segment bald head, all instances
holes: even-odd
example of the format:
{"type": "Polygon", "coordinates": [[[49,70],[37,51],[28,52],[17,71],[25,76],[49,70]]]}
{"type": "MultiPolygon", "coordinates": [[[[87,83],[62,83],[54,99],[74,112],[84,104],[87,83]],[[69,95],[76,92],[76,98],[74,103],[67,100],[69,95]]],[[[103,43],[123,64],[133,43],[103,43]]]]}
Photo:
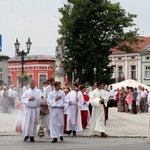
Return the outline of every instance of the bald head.
{"type": "Polygon", "coordinates": [[[31,80],[30,83],[30,88],[33,89],[34,89],[36,84],[35,80],[31,80]]]}

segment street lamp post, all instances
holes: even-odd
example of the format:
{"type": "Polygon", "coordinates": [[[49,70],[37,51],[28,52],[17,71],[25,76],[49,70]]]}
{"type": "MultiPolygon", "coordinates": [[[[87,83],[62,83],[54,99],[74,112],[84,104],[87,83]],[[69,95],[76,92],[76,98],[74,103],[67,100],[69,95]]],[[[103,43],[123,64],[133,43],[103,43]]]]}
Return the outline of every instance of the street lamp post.
{"type": "Polygon", "coordinates": [[[93,69],[94,73],[94,85],[96,81],[96,73],[97,69],[95,68],[93,69]]]}
{"type": "Polygon", "coordinates": [[[23,82],[24,68],[24,58],[26,57],[30,50],[32,42],[31,44],[31,42],[29,37],[27,43],[26,41],[27,51],[21,50],[23,51],[19,51],[20,42],[19,44],[18,40],[17,38],[15,44],[14,42],[16,54],[21,57],[22,71],[22,79],[21,83],[22,81],[21,86],[23,86],[23,82]]]}

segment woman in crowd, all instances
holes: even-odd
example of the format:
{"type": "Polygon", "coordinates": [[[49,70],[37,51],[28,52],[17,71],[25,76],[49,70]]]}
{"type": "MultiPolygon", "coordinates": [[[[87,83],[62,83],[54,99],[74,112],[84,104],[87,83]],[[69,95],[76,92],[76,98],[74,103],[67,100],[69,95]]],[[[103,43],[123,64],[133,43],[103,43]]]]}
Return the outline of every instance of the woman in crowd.
{"type": "Polygon", "coordinates": [[[140,103],[141,101],[141,86],[138,86],[138,93],[136,102],[137,112],[137,113],[141,113],[140,103]]]}
{"type": "Polygon", "coordinates": [[[129,113],[132,113],[132,103],[133,91],[133,87],[129,87],[129,93],[126,98],[126,99],[128,106],[129,110],[129,113]]]}
{"type": "Polygon", "coordinates": [[[2,98],[2,112],[4,113],[8,113],[9,104],[8,103],[8,91],[6,86],[3,87],[2,98]]]}
{"type": "Polygon", "coordinates": [[[129,93],[129,86],[127,86],[125,92],[124,97],[125,95],[125,111],[128,112],[129,112],[128,104],[127,101],[127,97],[129,93]]]}
{"type": "Polygon", "coordinates": [[[120,111],[123,112],[125,111],[125,91],[124,87],[121,87],[120,94],[120,108],[121,106],[120,111]]]}

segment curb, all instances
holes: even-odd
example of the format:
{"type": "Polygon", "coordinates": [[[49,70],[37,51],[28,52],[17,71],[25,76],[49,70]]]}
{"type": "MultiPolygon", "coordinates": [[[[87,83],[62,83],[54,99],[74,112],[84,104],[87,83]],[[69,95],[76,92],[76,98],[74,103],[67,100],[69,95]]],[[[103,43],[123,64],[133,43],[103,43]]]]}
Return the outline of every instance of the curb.
{"type": "MultiPolygon", "coordinates": [[[[137,138],[144,139],[148,137],[146,136],[108,136],[107,138],[96,135],[97,136],[93,135],[92,136],[82,135],[75,135],[77,136],[69,135],[64,135],[64,138],[99,138],[103,139],[112,138],[137,138]]],[[[0,137],[9,136],[21,136],[23,135],[17,134],[12,134],[0,133],[0,137]]],[[[48,137],[44,137],[47,138],[48,140],[48,137]]]]}

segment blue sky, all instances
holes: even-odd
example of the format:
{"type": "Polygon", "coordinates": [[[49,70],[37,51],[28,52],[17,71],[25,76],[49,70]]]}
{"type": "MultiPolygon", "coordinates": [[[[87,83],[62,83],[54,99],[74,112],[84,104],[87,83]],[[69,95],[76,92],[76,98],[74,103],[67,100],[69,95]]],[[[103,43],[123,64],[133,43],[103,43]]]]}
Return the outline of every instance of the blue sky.
{"type": "MultiPolygon", "coordinates": [[[[26,50],[26,46],[25,44],[29,36],[32,43],[30,54],[38,54],[55,55],[55,48],[57,44],[56,41],[59,36],[57,30],[58,32],[58,25],[60,24],[59,19],[61,16],[58,11],[58,8],[62,7],[65,0],[0,0],[0,34],[2,34],[3,40],[2,51],[0,54],[11,56],[9,57],[14,56],[15,52],[14,44],[17,37],[21,45],[20,46],[20,50],[26,50]]],[[[140,28],[139,35],[150,36],[150,22],[149,18],[150,10],[149,8],[150,4],[150,0],[110,0],[113,2],[120,2],[122,7],[128,12],[137,14],[139,16],[135,19],[136,27],[140,28]]]]}

